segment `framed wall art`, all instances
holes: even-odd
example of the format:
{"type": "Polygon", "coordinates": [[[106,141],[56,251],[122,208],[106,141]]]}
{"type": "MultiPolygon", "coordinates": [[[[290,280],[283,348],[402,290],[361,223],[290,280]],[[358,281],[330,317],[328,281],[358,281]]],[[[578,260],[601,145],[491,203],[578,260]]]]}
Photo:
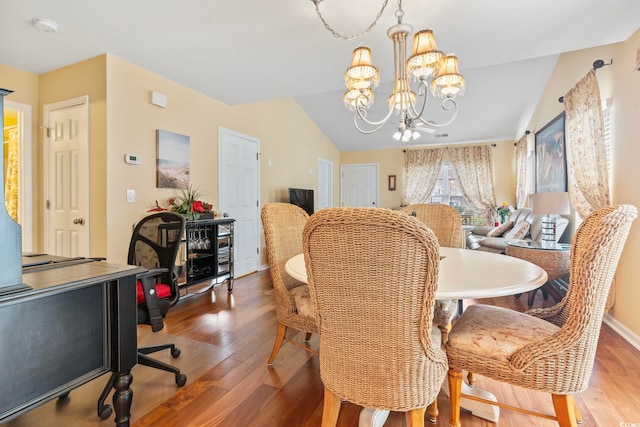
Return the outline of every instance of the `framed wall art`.
{"type": "Polygon", "coordinates": [[[190,158],[189,153],[190,138],[191,137],[159,129],[156,131],[157,141],[157,155],[156,166],[157,188],[187,189],[189,185],[190,158]]]}
{"type": "Polygon", "coordinates": [[[396,175],[389,175],[388,178],[388,190],[391,191],[395,191],[396,189],[396,175]]]}
{"type": "Polygon", "coordinates": [[[567,168],[565,150],[565,113],[562,112],[535,134],[536,192],[567,192],[567,168]]]}

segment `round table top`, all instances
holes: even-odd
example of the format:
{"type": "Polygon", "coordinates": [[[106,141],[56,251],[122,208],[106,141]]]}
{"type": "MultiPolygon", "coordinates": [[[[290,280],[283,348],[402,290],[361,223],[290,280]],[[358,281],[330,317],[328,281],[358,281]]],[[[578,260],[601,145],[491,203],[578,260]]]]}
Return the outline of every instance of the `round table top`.
{"type": "MultiPolygon", "coordinates": [[[[494,253],[475,250],[440,247],[441,258],[436,299],[473,299],[497,297],[524,293],[540,287],[547,281],[547,273],[540,267],[530,262],[517,258],[494,253]]],[[[287,261],[285,268],[288,274],[300,281],[307,283],[306,269],[303,254],[298,254],[287,261]]]]}

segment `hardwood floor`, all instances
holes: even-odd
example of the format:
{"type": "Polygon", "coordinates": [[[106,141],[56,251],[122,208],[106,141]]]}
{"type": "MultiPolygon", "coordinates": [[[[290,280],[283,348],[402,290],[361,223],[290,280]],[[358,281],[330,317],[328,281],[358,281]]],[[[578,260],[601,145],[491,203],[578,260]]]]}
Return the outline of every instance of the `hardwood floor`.
{"type": "MultiPolygon", "coordinates": [[[[189,377],[186,387],[176,388],[172,374],[165,374],[144,366],[134,367],[132,426],[198,426],[251,427],[294,426],[309,427],[320,426],[323,400],[323,387],[319,377],[318,358],[292,345],[285,343],[272,368],[265,365],[275,338],[276,324],[269,272],[259,272],[236,280],[233,294],[228,294],[224,285],[212,291],[184,298],[169,312],[163,331],[153,334],[144,326],[139,326],[140,341],[144,344],[175,341],[183,351],[177,360],[165,354],[163,359],[180,367],[189,377]]],[[[640,353],[607,326],[603,325],[595,366],[589,389],[575,398],[584,419],[583,427],[640,425],[640,353]]],[[[53,401],[10,422],[7,426],[112,426],[113,418],[100,422],[95,413],[95,402],[107,378],[103,377],[75,390],[66,401],[53,401]]],[[[512,387],[480,377],[477,385],[492,392],[503,402],[549,413],[553,412],[550,396],[512,387]]],[[[502,409],[499,426],[534,426],[538,427],[557,426],[555,422],[502,409]]],[[[338,423],[340,427],[357,426],[360,407],[343,402],[338,423]]],[[[524,295],[519,298],[507,297],[481,301],[524,311],[527,299],[524,295]]],[[[435,426],[448,426],[449,411],[447,398],[442,392],[439,398],[440,415],[435,426]]],[[[483,427],[497,425],[463,412],[461,422],[464,427],[483,427]]],[[[405,426],[404,414],[392,413],[384,427],[405,426]]],[[[534,303],[535,307],[552,305],[554,300],[544,301],[539,292],[534,303]]],[[[310,346],[318,348],[318,337],[314,335],[310,346]]],[[[302,341],[303,335],[298,333],[296,339],[302,341]]]]}

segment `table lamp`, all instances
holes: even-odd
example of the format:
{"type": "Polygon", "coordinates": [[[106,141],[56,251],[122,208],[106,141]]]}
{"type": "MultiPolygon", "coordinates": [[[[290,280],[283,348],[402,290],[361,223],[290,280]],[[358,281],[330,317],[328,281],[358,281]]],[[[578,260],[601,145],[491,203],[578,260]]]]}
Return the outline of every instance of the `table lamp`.
{"type": "Polygon", "coordinates": [[[531,194],[532,210],[533,215],[546,215],[542,220],[542,225],[541,244],[544,246],[556,246],[556,217],[559,215],[566,215],[570,214],[570,208],[568,192],[542,192],[531,194]]]}

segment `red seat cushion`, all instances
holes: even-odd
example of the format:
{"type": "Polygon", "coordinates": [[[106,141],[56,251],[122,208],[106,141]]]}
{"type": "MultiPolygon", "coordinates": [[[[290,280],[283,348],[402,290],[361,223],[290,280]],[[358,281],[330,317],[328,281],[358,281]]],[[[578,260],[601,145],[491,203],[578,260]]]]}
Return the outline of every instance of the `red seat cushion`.
{"type": "MultiPolygon", "coordinates": [[[[158,299],[167,298],[171,297],[171,289],[169,285],[163,284],[155,284],[158,299]]],[[[145,296],[141,281],[137,279],[137,304],[141,304],[145,302],[145,296]]]]}

